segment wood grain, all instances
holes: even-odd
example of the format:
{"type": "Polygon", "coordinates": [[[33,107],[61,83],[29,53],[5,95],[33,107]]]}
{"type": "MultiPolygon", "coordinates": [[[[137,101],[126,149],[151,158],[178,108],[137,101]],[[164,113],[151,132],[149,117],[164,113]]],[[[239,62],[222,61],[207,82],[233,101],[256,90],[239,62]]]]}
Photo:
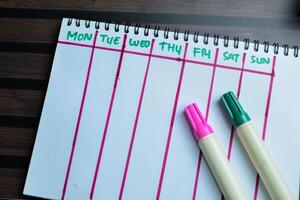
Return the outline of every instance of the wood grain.
{"type": "Polygon", "coordinates": [[[17,128],[13,127],[0,127],[0,139],[1,143],[0,150],[0,155],[17,156],[21,156],[30,157],[35,137],[36,133],[36,130],[34,129],[17,128]]]}
{"type": "MultiPolygon", "coordinates": [[[[258,28],[252,27],[246,27],[242,28],[237,26],[208,25],[206,24],[202,25],[176,24],[154,23],[141,23],[142,26],[149,25],[154,28],[155,26],[159,26],[163,31],[165,27],[169,27],[170,31],[174,31],[177,27],[182,33],[186,29],[190,31],[190,35],[198,31],[202,36],[206,32],[212,36],[215,34],[219,34],[221,38],[225,35],[229,35],[231,39],[236,36],[243,40],[244,38],[248,38],[252,41],[256,39],[263,41],[278,42],[281,44],[285,43],[290,45],[290,46],[299,44],[300,38],[299,32],[300,28],[295,27],[291,29],[283,29],[277,28],[267,29],[262,27],[258,28]],[[273,34],[275,30],[276,34],[273,34]]],[[[54,44],[57,40],[57,35],[59,28],[60,24],[60,20],[52,19],[54,20],[26,19],[4,18],[0,18],[0,22],[2,26],[6,31],[0,32],[0,41],[36,42],[46,43],[50,43],[54,44]],[[15,27],[21,27],[20,31],[14,31],[15,27]],[[28,27],[30,27],[30,31],[28,31],[28,27]]],[[[135,25],[134,21],[131,25],[135,25]]]]}
{"type": "Polygon", "coordinates": [[[22,187],[24,183],[26,174],[26,170],[4,169],[0,169],[0,193],[2,197],[13,198],[18,198],[22,196],[22,187]]]}
{"type": "Polygon", "coordinates": [[[31,79],[48,80],[50,73],[53,56],[54,55],[50,55],[35,53],[24,53],[8,52],[10,53],[4,52],[0,52],[0,67],[1,65],[0,74],[0,78],[14,78],[31,79]]]}
{"type": "Polygon", "coordinates": [[[57,40],[60,24],[60,20],[47,20],[41,19],[43,20],[37,19],[34,20],[30,19],[26,19],[4,18],[0,18],[0,22],[1,26],[5,31],[0,31],[0,41],[20,41],[43,42],[53,42],[57,40]],[[18,27],[18,31],[15,31],[16,27],[18,27]]]}
{"type": "Polygon", "coordinates": [[[44,97],[45,92],[44,91],[34,90],[29,90],[7,89],[0,89],[0,115],[10,115],[23,116],[38,117],[42,108],[44,97]]]}
{"type": "Polygon", "coordinates": [[[28,197],[22,195],[23,187],[25,181],[26,173],[27,175],[27,170],[21,169],[1,169],[0,167],[0,191],[1,197],[10,198],[26,199],[30,199],[35,200],[40,198],[28,197]]]}
{"type": "Polygon", "coordinates": [[[2,5],[8,7],[34,8],[38,9],[40,8],[63,9],[95,10],[101,10],[123,12],[121,11],[152,13],[168,13],[201,14],[226,16],[230,15],[235,16],[247,16],[270,17],[292,17],[296,15],[291,12],[293,5],[293,1],[279,0],[274,1],[270,0],[261,1],[259,0],[247,1],[245,0],[241,1],[229,0],[225,1],[215,0],[193,1],[168,0],[162,1],[158,0],[154,0],[150,2],[146,0],[138,0],[124,1],[120,0],[116,1],[110,1],[100,0],[96,1],[92,0],[78,0],[80,1],[64,0],[43,1],[33,0],[16,0],[15,3],[2,1],[2,5]]]}

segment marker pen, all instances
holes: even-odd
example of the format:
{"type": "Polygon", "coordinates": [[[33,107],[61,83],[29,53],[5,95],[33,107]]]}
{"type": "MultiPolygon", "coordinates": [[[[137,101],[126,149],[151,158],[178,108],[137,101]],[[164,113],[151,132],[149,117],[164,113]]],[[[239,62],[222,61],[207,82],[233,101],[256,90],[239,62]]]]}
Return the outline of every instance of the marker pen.
{"type": "Polygon", "coordinates": [[[246,197],[245,193],[242,189],[240,184],[237,179],[221,146],[211,127],[206,121],[195,103],[190,105],[185,108],[185,112],[188,120],[192,128],[194,136],[196,139],[200,148],[209,167],[221,191],[226,199],[231,200],[246,200],[246,197]]]}
{"type": "Polygon", "coordinates": [[[221,97],[222,102],[233,125],[236,129],[236,131],[247,153],[255,167],[270,196],[274,200],[297,200],[293,196],[287,185],[283,179],[280,173],[267,150],[263,140],[259,135],[256,129],[253,125],[249,116],[242,107],[233,92],[228,92],[221,97]]]}

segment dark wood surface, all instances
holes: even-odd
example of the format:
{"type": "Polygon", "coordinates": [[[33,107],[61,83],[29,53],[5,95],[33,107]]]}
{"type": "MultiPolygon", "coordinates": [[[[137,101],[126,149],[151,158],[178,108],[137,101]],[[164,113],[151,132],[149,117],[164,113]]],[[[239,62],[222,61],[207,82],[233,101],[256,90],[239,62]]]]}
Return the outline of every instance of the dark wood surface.
{"type": "Polygon", "coordinates": [[[205,0],[201,1],[185,0],[168,0],[164,1],[158,0],[120,0],[116,1],[94,0],[54,0],[50,1],[24,0],[14,0],[10,1],[0,0],[0,198],[30,198],[22,195],[22,191],[35,138],[49,76],[61,19],[63,17],[72,17],[96,20],[106,20],[137,23],[144,25],[149,24],[153,27],[157,25],[164,27],[178,28],[182,31],[189,28],[190,32],[199,31],[202,36],[206,31],[212,35],[216,33],[222,37],[229,34],[231,40],[235,35],[242,40],[246,37],[252,41],[257,38],[261,43],[265,40],[291,46],[300,44],[300,23],[298,6],[296,1],[282,0],[205,0]]]}

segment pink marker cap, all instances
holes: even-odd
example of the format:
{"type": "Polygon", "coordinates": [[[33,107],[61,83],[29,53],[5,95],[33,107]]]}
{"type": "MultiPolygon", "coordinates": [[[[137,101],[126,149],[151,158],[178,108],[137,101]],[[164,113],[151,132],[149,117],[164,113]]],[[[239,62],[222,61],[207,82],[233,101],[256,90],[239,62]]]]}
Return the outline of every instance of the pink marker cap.
{"type": "Polygon", "coordinates": [[[194,103],[185,107],[185,113],[190,124],[193,130],[194,137],[198,140],[202,139],[204,137],[213,133],[213,130],[206,120],[203,116],[196,103],[194,103]]]}

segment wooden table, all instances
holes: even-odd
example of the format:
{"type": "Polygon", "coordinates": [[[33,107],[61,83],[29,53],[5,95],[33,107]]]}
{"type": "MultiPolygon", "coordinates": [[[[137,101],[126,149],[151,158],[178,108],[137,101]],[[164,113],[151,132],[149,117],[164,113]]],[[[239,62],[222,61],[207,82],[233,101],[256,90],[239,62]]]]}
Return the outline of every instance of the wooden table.
{"type": "Polygon", "coordinates": [[[231,39],[235,36],[242,40],[247,37],[252,41],[256,39],[261,43],[264,41],[277,42],[281,44],[287,44],[291,47],[300,44],[300,26],[299,11],[296,2],[285,0],[229,0],[225,1],[219,0],[188,1],[182,0],[168,0],[164,1],[158,0],[125,0],[111,1],[81,0],[76,1],[68,0],[39,1],[35,0],[0,0],[0,109],[0,198],[31,198],[21,195],[36,134],[52,63],[57,38],[62,17],[71,17],[96,20],[120,21],[125,23],[130,21],[133,25],[137,23],[144,25],[148,24],[152,27],[159,26],[162,30],[166,25],[172,30],[178,28],[182,31],[189,29],[191,33],[199,31],[201,36],[207,32],[212,36],[216,33],[222,37],[228,34],[231,39]]]}

